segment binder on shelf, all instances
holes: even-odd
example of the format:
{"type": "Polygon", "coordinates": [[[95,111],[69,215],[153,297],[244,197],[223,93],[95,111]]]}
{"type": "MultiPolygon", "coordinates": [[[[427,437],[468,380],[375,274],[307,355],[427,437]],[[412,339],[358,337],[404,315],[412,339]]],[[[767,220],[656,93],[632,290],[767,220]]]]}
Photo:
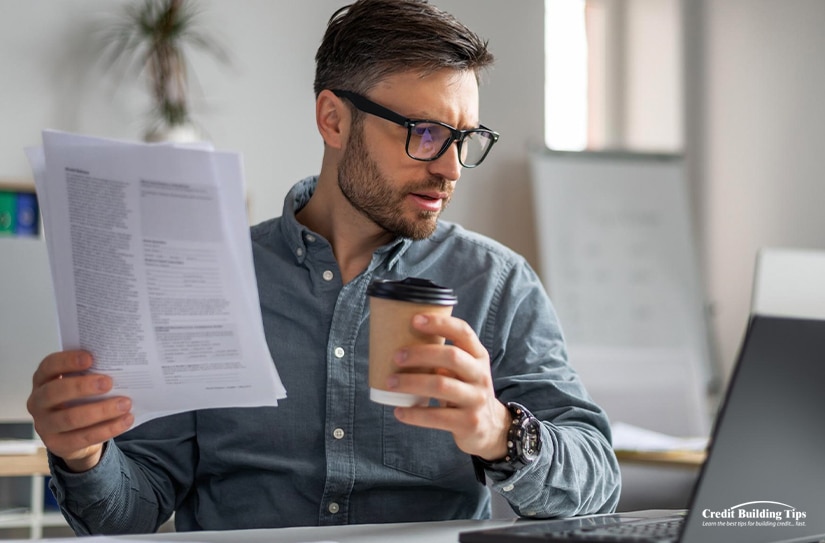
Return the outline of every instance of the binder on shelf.
{"type": "Polygon", "coordinates": [[[50,479],[51,481],[51,476],[44,476],[43,486],[44,484],[43,507],[44,511],[59,511],[59,505],[49,485],[50,479]]]}
{"type": "Polygon", "coordinates": [[[16,222],[16,201],[17,199],[16,192],[6,191],[0,190],[0,236],[7,236],[14,235],[14,229],[16,222]]]}
{"type": "Polygon", "coordinates": [[[14,230],[14,234],[20,236],[34,236],[38,235],[39,219],[39,207],[35,193],[25,192],[18,192],[16,204],[16,220],[14,230]]]}
{"type": "Polygon", "coordinates": [[[36,195],[33,191],[11,189],[0,186],[0,236],[39,236],[39,208],[36,195]]]}

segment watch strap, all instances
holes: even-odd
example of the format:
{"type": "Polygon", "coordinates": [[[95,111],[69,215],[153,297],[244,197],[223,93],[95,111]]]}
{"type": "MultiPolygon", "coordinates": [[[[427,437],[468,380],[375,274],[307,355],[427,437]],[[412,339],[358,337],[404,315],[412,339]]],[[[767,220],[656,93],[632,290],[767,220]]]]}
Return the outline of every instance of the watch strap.
{"type": "Polygon", "coordinates": [[[489,461],[477,456],[473,455],[472,460],[476,478],[481,484],[486,484],[486,478],[485,469],[506,473],[513,473],[533,462],[533,456],[525,454],[522,446],[524,442],[524,432],[535,432],[530,438],[536,442],[536,452],[540,449],[539,432],[538,434],[539,421],[523,406],[515,402],[509,402],[505,404],[511,414],[512,421],[508,429],[507,444],[507,453],[504,458],[494,461],[489,461]]]}

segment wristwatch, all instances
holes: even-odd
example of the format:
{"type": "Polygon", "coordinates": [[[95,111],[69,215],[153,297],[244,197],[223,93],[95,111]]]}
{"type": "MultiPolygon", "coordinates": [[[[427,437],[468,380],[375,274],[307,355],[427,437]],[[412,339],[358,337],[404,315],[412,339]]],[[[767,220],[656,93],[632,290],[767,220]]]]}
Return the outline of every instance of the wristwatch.
{"type": "Polygon", "coordinates": [[[498,471],[507,471],[514,472],[532,463],[537,457],[541,449],[541,423],[523,406],[515,402],[509,402],[505,404],[512,417],[512,422],[508,430],[507,443],[507,453],[504,458],[491,462],[473,455],[473,460],[476,467],[477,477],[480,481],[484,472],[479,473],[479,468],[483,468],[498,471]]]}

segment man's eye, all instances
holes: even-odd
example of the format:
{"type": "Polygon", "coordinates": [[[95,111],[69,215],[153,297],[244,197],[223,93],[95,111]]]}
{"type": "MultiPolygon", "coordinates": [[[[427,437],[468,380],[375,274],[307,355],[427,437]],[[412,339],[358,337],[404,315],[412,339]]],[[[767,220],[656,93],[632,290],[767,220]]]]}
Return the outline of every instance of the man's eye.
{"type": "Polygon", "coordinates": [[[432,139],[431,127],[426,125],[416,125],[413,131],[416,136],[422,137],[426,137],[432,139]]]}

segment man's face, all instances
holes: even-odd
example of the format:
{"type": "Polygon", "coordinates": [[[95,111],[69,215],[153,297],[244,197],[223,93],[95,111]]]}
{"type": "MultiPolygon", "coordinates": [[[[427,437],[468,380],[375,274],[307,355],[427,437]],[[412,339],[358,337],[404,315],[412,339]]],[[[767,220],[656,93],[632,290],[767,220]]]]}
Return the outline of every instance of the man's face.
{"type": "MultiPolygon", "coordinates": [[[[438,218],[449,202],[461,171],[455,143],[437,160],[430,162],[417,161],[407,156],[405,148],[407,129],[372,115],[362,114],[360,121],[352,127],[338,170],[339,189],[354,208],[384,230],[394,235],[414,239],[425,239],[435,231],[438,218]]],[[[443,70],[422,78],[416,73],[399,74],[389,78],[368,93],[368,98],[409,118],[440,121],[461,129],[478,127],[478,87],[473,73],[443,70]]]]}

